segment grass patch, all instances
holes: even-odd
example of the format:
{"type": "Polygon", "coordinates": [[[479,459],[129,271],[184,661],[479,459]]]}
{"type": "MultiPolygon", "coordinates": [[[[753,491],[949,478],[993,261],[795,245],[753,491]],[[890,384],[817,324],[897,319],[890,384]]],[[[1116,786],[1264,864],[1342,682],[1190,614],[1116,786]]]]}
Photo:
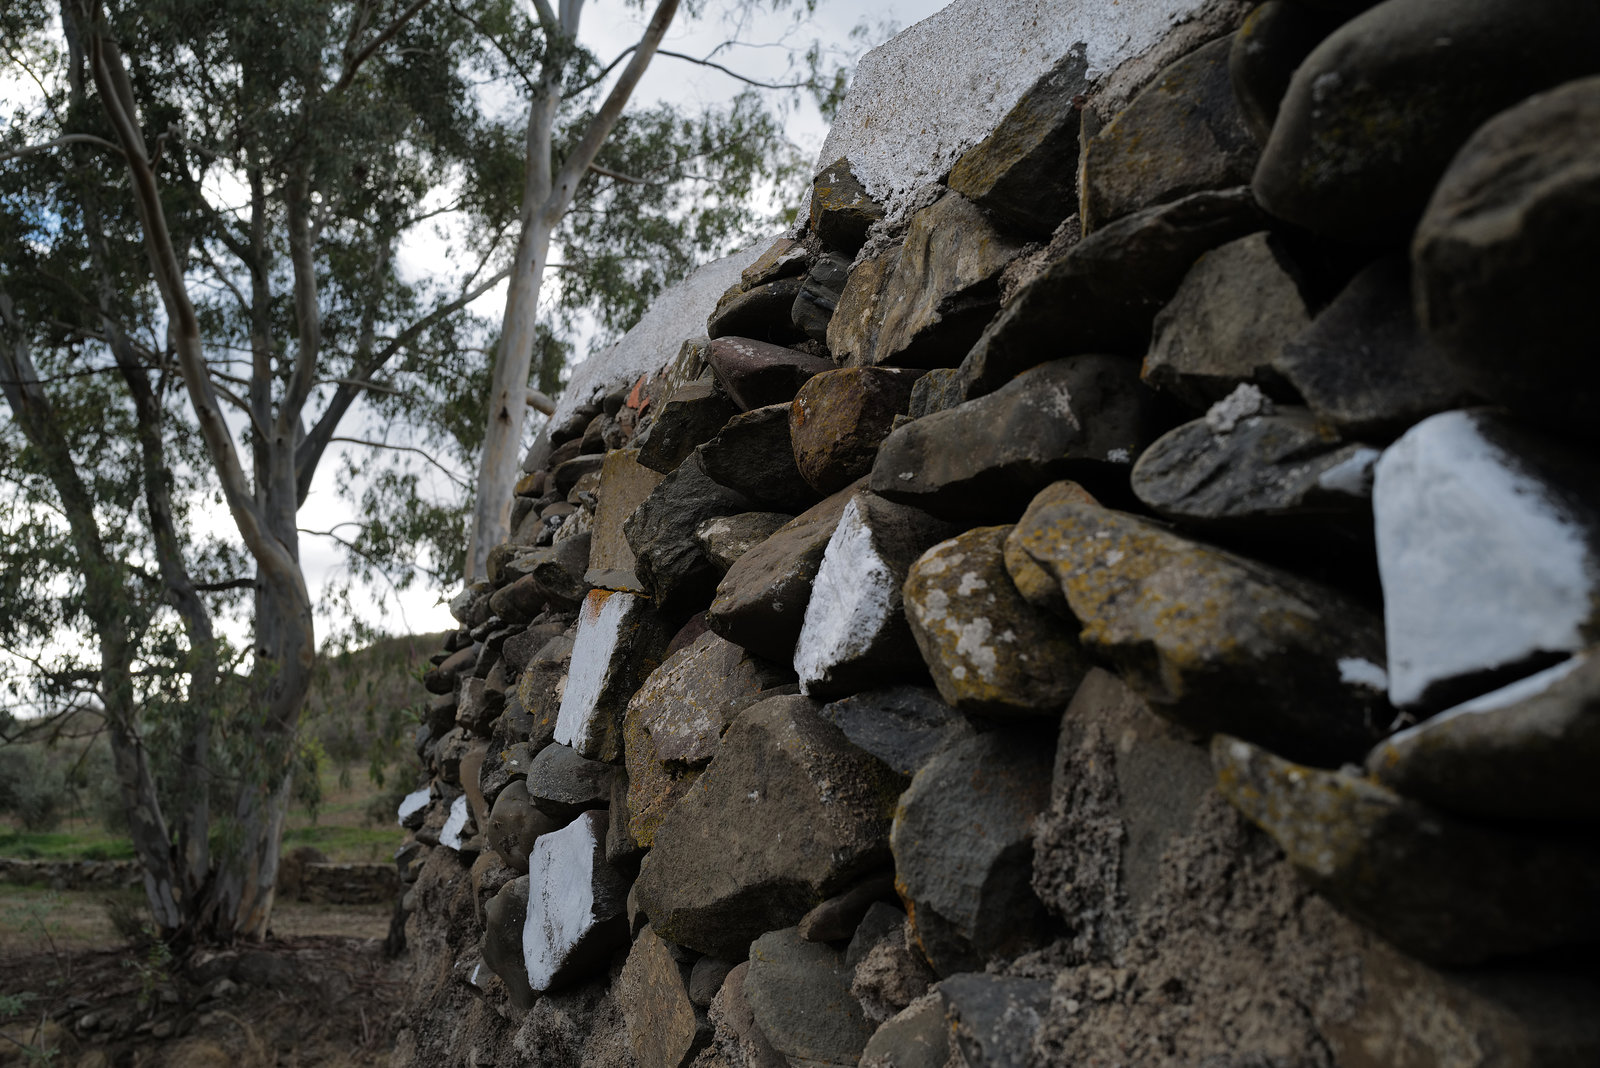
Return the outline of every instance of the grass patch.
{"type": "Polygon", "coordinates": [[[315,847],[335,862],[382,861],[390,859],[404,837],[404,831],[398,828],[379,828],[317,824],[286,829],[283,841],[284,853],[301,846],[315,847]]]}
{"type": "Polygon", "coordinates": [[[0,856],[37,860],[80,861],[129,860],[135,856],[130,839],[111,836],[91,826],[77,829],[51,832],[33,832],[0,828],[0,856]]]}

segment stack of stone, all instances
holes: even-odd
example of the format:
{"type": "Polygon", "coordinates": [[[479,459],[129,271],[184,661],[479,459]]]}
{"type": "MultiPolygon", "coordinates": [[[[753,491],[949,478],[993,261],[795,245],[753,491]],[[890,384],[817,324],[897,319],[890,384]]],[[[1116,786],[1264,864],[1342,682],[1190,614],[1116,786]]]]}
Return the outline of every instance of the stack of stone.
{"type": "Polygon", "coordinates": [[[936,185],[888,215],[845,157],[816,176],[806,225],[758,257],[671,362],[554,425],[531,453],[513,512],[517,532],[451,607],[462,625],[425,681],[434,696],[418,744],[434,785],[416,804],[413,906],[425,915],[424,968],[403,1050],[428,1063],[636,1064],[647,1067],[1172,1064],[1575,1064],[1600,1062],[1600,993],[1586,948],[1600,940],[1600,791],[1586,777],[1600,754],[1600,422],[1595,293],[1600,277],[1600,7],[1563,0],[1273,0],[1158,71],[1109,115],[1081,53],[1066,56],[936,185]]]}

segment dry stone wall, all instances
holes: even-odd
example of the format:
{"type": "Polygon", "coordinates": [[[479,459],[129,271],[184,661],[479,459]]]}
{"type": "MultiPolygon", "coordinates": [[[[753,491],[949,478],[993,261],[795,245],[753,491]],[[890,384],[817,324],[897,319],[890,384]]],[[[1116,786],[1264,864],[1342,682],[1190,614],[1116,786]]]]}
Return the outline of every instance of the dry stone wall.
{"type": "Polygon", "coordinates": [[[431,779],[401,810],[412,837],[400,856],[416,969],[396,1063],[727,1068],[1037,1068],[1056,1065],[1504,1066],[1600,1064],[1600,794],[1591,771],[1600,757],[1600,322],[1600,10],[1586,0],[1275,0],[1264,2],[957,4],[865,58],[797,228],[666,296],[646,328],[588,368],[528,457],[512,509],[516,533],[451,607],[462,626],[435,659],[417,752],[431,779]]]}

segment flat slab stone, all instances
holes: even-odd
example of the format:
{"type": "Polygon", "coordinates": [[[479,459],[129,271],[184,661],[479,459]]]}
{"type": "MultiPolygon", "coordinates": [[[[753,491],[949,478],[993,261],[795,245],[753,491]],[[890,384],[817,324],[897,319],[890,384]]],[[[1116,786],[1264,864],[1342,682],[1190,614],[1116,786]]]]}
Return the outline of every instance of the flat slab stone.
{"type": "Polygon", "coordinates": [[[1600,759],[1600,660],[1591,649],[1555,666],[1440,713],[1383,741],[1367,758],[1366,767],[1374,778],[1402,795],[1468,816],[1560,822],[1600,820],[1600,798],[1593,786],[1593,770],[1600,759]]]}
{"type": "Polygon", "coordinates": [[[1139,381],[1137,363],[1117,356],[1081,355],[1045,363],[1024,372],[993,393],[907,423],[891,433],[880,448],[872,469],[871,488],[879,495],[948,517],[1009,519],[1018,514],[1037,491],[1062,478],[1120,480],[1144,446],[1151,398],[1139,381]]]}
{"type": "Polygon", "coordinates": [[[1385,700],[1384,648],[1381,624],[1372,613],[1338,593],[1277,569],[1195,542],[1125,513],[1068,501],[1035,510],[1030,527],[1019,528],[1014,544],[1055,576],[1073,617],[1081,623],[1084,648],[1116,665],[1130,685],[1159,712],[1195,731],[1249,734],[1284,751],[1320,760],[1355,758],[1365,752],[1394,717],[1385,700]]]}
{"type": "Polygon", "coordinates": [[[1045,913],[1030,884],[1033,858],[1032,820],[1050,802],[1051,748],[1026,733],[997,731],[952,743],[918,771],[898,805],[891,838],[899,893],[910,904],[915,945],[940,976],[980,968],[986,960],[1013,956],[1031,946],[1040,936],[1045,913]],[[962,834],[949,833],[959,825],[962,834]]]}
{"type": "Polygon", "coordinates": [[[1532,835],[1463,822],[1357,776],[1293,764],[1246,743],[1220,734],[1211,747],[1220,790],[1233,805],[1276,840],[1298,873],[1346,914],[1369,926],[1403,950],[1433,964],[1465,965],[1500,956],[1579,944],[1600,938],[1600,915],[1592,906],[1600,887],[1600,853],[1592,836],[1532,835]]]}
{"type": "Polygon", "coordinates": [[[803,383],[813,375],[834,368],[830,361],[780,345],[744,337],[728,336],[714,339],[705,352],[707,361],[729,397],[744,412],[769,405],[791,402],[803,383]]]}
{"type": "Polygon", "coordinates": [[[801,696],[770,697],[745,710],[726,731],[716,758],[659,825],[635,887],[638,900],[656,932],[674,942],[723,959],[743,959],[752,941],[766,931],[795,923],[811,908],[886,863],[890,819],[899,780],[890,769],[856,749],[801,696]]]}
{"type": "Polygon", "coordinates": [[[698,448],[704,468],[710,478],[742,495],[761,509],[787,510],[793,515],[816,503],[821,495],[803,478],[797,466],[791,436],[790,403],[778,403],[734,415],[712,439],[698,448]]]}
{"type": "Polygon", "coordinates": [[[1593,495],[1598,469],[1593,459],[1536,437],[1487,409],[1441,413],[1418,424],[1385,452],[1376,469],[1374,505],[1380,575],[1384,588],[1390,699],[1400,708],[1439,709],[1585,647],[1600,624],[1600,505],[1593,495]]]}
{"type": "Polygon", "coordinates": [[[959,711],[1002,716],[1059,716],[1091,665],[1076,639],[1076,628],[1030,605],[1014,588],[1004,565],[1004,545],[1012,526],[975,528],[932,547],[910,568],[903,589],[907,620],[941,697],[959,711]]]}
{"type": "Polygon", "coordinates": [[[609,452],[600,473],[601,487],[592,530],[588,564],[583,579],[591,586],[632,593],[646,592],[635,571],[634,557],[623,533],[623,525],[626,519],[661,481],[663,475],[640,464],[638,449],[622,449],[609,452]]]}
{"type": "Polygon", "coordinates": [[[555,726],[553,739],[594,760],[614,761],[621,757],[621,715],[632,692],[658,661],[666,638],[646,599],[627,593],[595,590],[585,599],[579,617],[565,686],[555,726]]]}
{"type": "Polygon", "coordinates": [[[888,502],[868,492],[852,496],[845,505],[818,567],[792,661],[804,694],[833,698],[870,685],[915,678],[926,671],[904,615],[901,589],[910,566],[927,547],[952,533],[950,525],[914,508],[888,502]]]}
{"type": "Polygon", "coordinates": [[[776,1051],[801,1068],[843,1068],[856,1065],[873,1029],[850,990],[850,976],[839,950],[803,939],[795,927],[764,934],[750,945],[750,963],[742,986],[756,1023],[776,1051]]]}
{"type": "Polygon", "coordinates": [[[668,944],[646,926],[637,936],[615,987],[630,1043],[639,1068],[684,1068],[710,1040],[710,1026],[698,1013],[690,999],[681,968],[668,944]]]}
{"type": "Polygon", "coordinates": [[[638,463],[661,474],[668,474],[689,456],[697,446],[709,440],[739,410],[717,382],[708,367],[699,378],[677,387],[661,404],[643,435],[638,440],[638,463]]]}
{"type": "Polygon", "coordinates": [[[523,932],[523,953],[531,989],[539,994],[567,986],[604,969],[615,951],[629,945],[625,903],[628,889],[626,880],[605,862],[606,812],[587,811],[563,829],[540,837],[530,857],[528,903],[523,932]]]}
{"type": "Polygon", "coordinates": [[[696,530],[695,538],[713,564],[724,573],[746,553],[764,542],[774,533],[794,518],[792,514],[773,512],[751,512],[705,520],[696,530]]]}

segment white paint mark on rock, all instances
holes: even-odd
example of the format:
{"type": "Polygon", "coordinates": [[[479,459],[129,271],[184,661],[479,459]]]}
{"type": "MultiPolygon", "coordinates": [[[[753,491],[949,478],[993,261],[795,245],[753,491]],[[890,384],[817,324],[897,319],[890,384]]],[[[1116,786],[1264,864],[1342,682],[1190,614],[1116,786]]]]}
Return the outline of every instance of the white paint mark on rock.
{"type": "Polygon", "coordinates": [[[1384,593],[1391,701],[1403,709],[1424,704],[1430,686],[1516,664],[1542,654],[1576,652],[1586,644],[1582,633],[1592,622],[1600,592],[1600,533],[1564,500],[1564,496],[1484,433],[1495,417],[1480,410],[1438,414],[1416,425],[1385,452],[1377,464],[1373,497],[1380,577],[1384,593]]]}
{"type": "Polygon", "coordinates": [[[406,795],[402,800],[397,811],[398,822],[403,824],[407,818],[426,806],[430,798],[430,790],[427,786],[406,795]]]}
{"type": "Polygon", "coordinates": [[[449,814],[440,832],[439,841],[442,846],[459,851],[464,843],[460,835],[468,819],[468,797],[463,794],[453,800],[449,814]]]}
{"type": "Polygon", "coordinates": [[[1324,490],[1364,499],[1371,496],[1373,477],[1373,469],[1381,454],[1379,450],[1362,446],[1344,460],[1321,472],[1317,478],[1317,485],[1324,490]]]}
{"type": "Polygon", "coordinates": [[[542,835],[536,840],[529,861],[529,902],[524,922],[523,949],[530,985],[535,992],[547,991],[573,949],[601,918],[595,915],[594,862],[597,850],[596,828],[592,813],[585,813],[563,829],[542,835]]]}
{"type": "Polygon", "coordinates": [[[899,607],[900,591],[889,566],[878,554],[856,499],[849,501],[827,546],[812,589],[795,655],[794,668],[800,680],[802,692],[809,695],[811,686],[828,679],[835,665],[865,655],[899,607]]]}
{"type": "Polygon", "coordinates": [[[1388,675],[1384,668],[1368,660],[1358,657],[1344,657],[1337,661],[1341,683],[1363,686],[1379,692],[1387,690],[1389,682],[1388,675]]]}
{"type": "Polygon", "coordinates": [[[571,660],[554,730],[554,741],[571,746],[584,755],[595,730],[598,704],[622,639],[623,626],[637,598],[628,593],[594,590],[587,596],[580,611],[571,660]]]}
{"type": "Polygon", "coordinates": [[[1242,383],[1224,398],[1213,404],[1204,417],[1208,429],[1215,435],[1231,433],[1240,423],[1253,417],[1272,414],[1273,408],[1272,401],[1253,383],[1242,383]]]}

